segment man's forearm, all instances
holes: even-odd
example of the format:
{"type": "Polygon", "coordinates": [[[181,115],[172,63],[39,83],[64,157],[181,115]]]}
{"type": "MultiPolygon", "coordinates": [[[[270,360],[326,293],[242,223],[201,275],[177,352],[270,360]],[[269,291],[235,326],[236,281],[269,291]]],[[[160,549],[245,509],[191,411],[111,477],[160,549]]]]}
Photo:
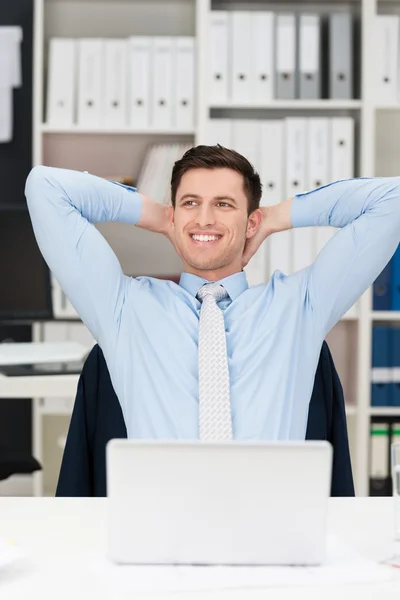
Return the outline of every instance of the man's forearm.
{"type": "Polygon", "coordinates": [[[377,215],[391,213],[396,216],[400,211],[400,177],[392,177],[390,178],[362,178],[339,181],[298,195],[273,206],[264,207],[264,220],[269,233],[274,233],[295,227],[318,226],[330,226],[341,228],[347,225],[365,213],[372,212],[377,215]],[[370,185],[371,181],[376,183],[372,193],[370,185]]]}

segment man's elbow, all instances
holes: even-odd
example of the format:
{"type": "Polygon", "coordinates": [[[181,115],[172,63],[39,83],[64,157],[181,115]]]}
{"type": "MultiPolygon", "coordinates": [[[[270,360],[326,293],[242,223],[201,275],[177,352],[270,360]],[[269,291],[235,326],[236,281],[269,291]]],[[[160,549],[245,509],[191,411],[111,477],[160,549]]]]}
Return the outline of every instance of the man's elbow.
{"type": "Polygon", "coordinates": [[[38,191],[42,189],[49,183],[48,179],[48,175],[50,167],[45,166],[41,165],[37,165],[32,168],[27,178],[25,185],[25,194],[28,204],[28,205],[38,197],[42,195],[37,193],[38,191]]]}

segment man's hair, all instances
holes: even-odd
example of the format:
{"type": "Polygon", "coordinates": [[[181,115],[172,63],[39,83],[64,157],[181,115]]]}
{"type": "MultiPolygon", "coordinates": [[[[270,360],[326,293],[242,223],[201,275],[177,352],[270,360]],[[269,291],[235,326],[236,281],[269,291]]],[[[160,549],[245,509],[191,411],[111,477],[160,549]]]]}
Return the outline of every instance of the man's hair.
{"type": "Polygon", "coordinates": [[[172,172],[171,181],[171,201],[175,209],[176,193],[182,177],[188,170],[199,168],[208,169],[229,168],[243,175],[244,191],[248,201],[248,214],[259,208],[262,191],[260,177],[251,164],[245,157],[235,151],[219,145],[211,146],[199,145],[186,151],[182,158],[175,162],[172,172]]]}

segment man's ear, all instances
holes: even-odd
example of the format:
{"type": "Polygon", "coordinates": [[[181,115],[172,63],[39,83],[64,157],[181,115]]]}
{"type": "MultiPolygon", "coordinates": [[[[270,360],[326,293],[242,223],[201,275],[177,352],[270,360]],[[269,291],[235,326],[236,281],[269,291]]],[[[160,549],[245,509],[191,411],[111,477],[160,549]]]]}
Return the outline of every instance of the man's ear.
{"type": "Polygon", "coordinates": [[[261,225],[263,220],[263,214],[261,209],[256,209],[249,215],[248,219],[246,236],[248,240],[253,237],[257,232],[261,225]]]}
{"type": "Polygon", "coordinates": [[[174,224],[174,207],[171,205],[170,204],[169,211],[169,221],[173,226],[174,224]]]}

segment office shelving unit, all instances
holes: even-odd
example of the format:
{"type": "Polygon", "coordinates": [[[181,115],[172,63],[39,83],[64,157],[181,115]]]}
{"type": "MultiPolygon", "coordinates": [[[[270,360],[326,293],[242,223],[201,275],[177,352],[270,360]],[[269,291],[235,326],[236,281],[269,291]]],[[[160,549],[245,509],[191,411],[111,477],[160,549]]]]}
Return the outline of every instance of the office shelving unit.
{"type": "MultiPolygon", "coordinates": [[[[86,170],[104,176],[122,173],[137,176],[147,145],[161,141],[201,143],[205,140],[207,122],[210,116],[236,113],[245,118],[304,115],[337,116],[353,116],[356,123],[356,176],[397,175],[387,172],[386,161],[381,162],[379,153],[384,151],[384,143],[392,134],[392,118],[394,114],[400,128],[400,106],[380,108],[374,105],[373,85],[374,47],[371,43],[375,13],[400,11],[400,1],[356,0],[330,0],[320,3],[313,0],[269,1],[189,0],[35,0],[34,113],[33,146],[34,163],[86,170]],[[149,35],[195,35],[197,48],[196,99],[196,125],[193,132],[143,130],[92,130],[76,126],[68,130],[48,126],[44,120],[44,104],[46,84],[47,44],[50,37],[125,37],[136,34],[149,35]],[[209,13],[212,9],[235,10],[288,10],[317,12],[324,14],[339,10],[350,10],[355,14],[360,25],[359,58],[361,83],[358,97],[349,100],[283,101],[276,100],[267,105],[245,105],[239,104],[211,105],[208,100],[207,35],[209,13]],[[377,146],[375,131],[382,114],[383,120],[379,138],[382,144],[377,146]]],[[[373,313],[372,296],[370,288],[329,335],[328,339],[345,391],[352,458],[357,494],[368,495],[370,416],[400,414],[400,408],[370,408],[371,331],[374,321],[400,321],[399,313],[373,313]]],[[[156,257],[167,256],[169,273],[172,265],[178,269],[180,264],[172,255],[173,251],[155,237],[152,241],[154,252],[142,270],[150,275],[160,267],[156,257]]],[[[36,399],[34,424],[35,452],[42,459],[42,427],[43,399],[36,399]]],[[[68,330],[69,325],[61,324],[62,333],[57,333],[58,324],[35,325],[35,339],[73,335],[68,330]]],[[[119,245],[124,225],[100,228],[112,245],[119,245]]],[[[150,242],[145,231],[132,234],[134,249],[150,242]]],[[[43,483],[43,474],[35,474],[35,494],[51,493],[43,483]]],[[[68,427],[68,411],[56,407],[53,413],[62,415],[68,427]]],[[[52,409],[46,404],[46,415],[52,409]]],[[[141,271],[140,264],[133,268],[141,271]]]]}

